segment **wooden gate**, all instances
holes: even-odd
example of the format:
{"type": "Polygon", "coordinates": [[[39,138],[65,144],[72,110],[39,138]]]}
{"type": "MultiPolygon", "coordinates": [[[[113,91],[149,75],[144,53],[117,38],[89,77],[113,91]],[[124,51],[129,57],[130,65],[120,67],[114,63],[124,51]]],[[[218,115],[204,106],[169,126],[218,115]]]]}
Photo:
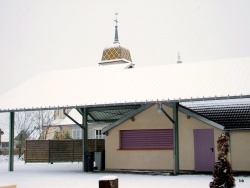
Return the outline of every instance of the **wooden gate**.
{"type": "MultiPolygon", "coordinates": [[[[49,162],[47,163],[54,162],[81,162],[83,159],[82,155],[83,151],[82,140],[26,140],[25,153],[25,163],[40,162],[49,162]]],[[[88,152],[101,151],[105,151],[105,143],[104,139],[89,139],[88,142],[88,152]]]]}

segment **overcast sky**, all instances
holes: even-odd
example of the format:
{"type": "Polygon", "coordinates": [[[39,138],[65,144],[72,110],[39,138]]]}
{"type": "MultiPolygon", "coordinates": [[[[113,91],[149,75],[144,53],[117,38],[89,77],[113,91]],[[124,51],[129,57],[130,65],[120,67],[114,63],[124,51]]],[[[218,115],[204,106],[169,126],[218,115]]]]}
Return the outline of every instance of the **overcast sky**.
{"type": "Polygon", "coordinates": [[[118,22],[119,37],[121,45],[130,49],[132,59],[137,67],[176,63],[178,51],[181,55],[181,59],[184,63],[188,62],[227,58],[243,57],[250,56],[250,0],[104,0],[7,0],[0,0],[0,94],[44,71],[63,69],[97,66],[105,46],[112,44],[114,37],[115,13],[118,12],[118,22]]]}

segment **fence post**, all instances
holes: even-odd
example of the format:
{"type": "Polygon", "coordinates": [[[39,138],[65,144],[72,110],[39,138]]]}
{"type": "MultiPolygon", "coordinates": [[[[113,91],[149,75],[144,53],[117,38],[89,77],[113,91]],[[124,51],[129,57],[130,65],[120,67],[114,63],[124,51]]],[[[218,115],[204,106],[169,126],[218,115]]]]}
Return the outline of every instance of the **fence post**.
{"type": "Polygon", "coordinates": [[[75,151],[74,146],[74,140],[72,139],[71,141],[72,147],[71,160],[71,162],[74,162],[74,149],[75,151]]]}
{"type": "Polygon", "coordinates": [[[51,143],[50,145],[50,140],[48,140],[48,162],[51,163],[50,158],[51,158],[50,153],[50,147],[51,143]]]}
{"type": "Polygon", "coordinates": [[[97,151],[97,139],[95,139],[95,146],[94,151],[97,151]]]}
{"type": "Polygon", "coordinates": [[[27,140],[25,140],[25,145],[24,158],[25,163],[26,163],[27,153],[27,146],[28,148],[27,144],[27,140]]]}
{"type": "Polygon", "coordinates": [[[99,188],[118,188],[118,178],[115,176],[102,176],[104,177],[100,178],[99,183],[99,188]]]}

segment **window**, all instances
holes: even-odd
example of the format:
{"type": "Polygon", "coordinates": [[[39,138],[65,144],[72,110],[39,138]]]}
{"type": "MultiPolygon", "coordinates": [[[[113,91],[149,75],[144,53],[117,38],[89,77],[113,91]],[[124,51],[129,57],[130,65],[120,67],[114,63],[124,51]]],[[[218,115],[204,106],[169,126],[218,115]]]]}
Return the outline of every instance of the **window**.
{"type": "Polygon", "coordinates": [[[97,128],[98,129],[91,129],[89,132],[89,138],[92,139],[104,139],[105,137],[105,136],[102,132],[102,130],[97,128]]]}
{"type": "Polygon", "coordinates": [[[101,129],[94,129],[95,131],[95,138],[98,139],[104,139],[105,137],[105,135],[103,134],[101,129]]]}
{"type": "Polygon", "coordinates": [[[173,149],[173,130],[171,129],[146,129],[144,130],[121,130],[120,133],[120,149],[173,149]]]}
{"type": "Polygon", "coordinates": [[[72,139],[81,139],[82,137],[82,133],[81,129],[73,129],[72,132],[72,139]]]}

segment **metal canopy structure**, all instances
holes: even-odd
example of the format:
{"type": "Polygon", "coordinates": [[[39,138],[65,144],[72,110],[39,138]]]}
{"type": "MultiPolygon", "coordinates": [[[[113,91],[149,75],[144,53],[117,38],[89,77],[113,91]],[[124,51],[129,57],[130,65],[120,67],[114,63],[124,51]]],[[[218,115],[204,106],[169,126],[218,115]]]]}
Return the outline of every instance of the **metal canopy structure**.
{"type": "MultiPolygon", "coordinates": [[[[123,106],[95,107],[91,108],[87,108],[87,122],[90,123],[96,123],[100,122],[105,123],[113,123],[117,121],[123,117],[129,114],[135,110],[141,107],[143,105],[123,105],[123,106]]],[[[72,121],[77,124],[82,124],[82,114],[83,116],[81,109],[77,108],[76,110],[72,110],[68,113],[65,112],[65,108],[64,111],[64,115],[65,115],[70,119],[65,119],[60,123],[58,124],[63,125],[68,125],[72,124],[72,121]]]]}
{"type": "MultiPolygon", "coordinates": [[[[86,142],[88,121],[113,121],[134,110],[145,104],[170,103],[173,105],[173,112],[174,145],[174,169],[176,175],[179,170],[178,154],[178,111],[180,102],[195,101],[202,101],[228,99],[250,98],[250,88],[246,86],[250,79],[250,58],[241,58],[237,59],[222,60],[194,63],[170,64],[164,66],[127,69],[122,69],[104,68],[100,67],[49,72],[41,74],[8,92],[0,96],[0,112],[10,112],[10,145],[13,149],[14,127],[14,113],[18,111],[24,111],[50,109],[56,109],[75,108],[82,114],[82,124],[84,139],[86,142]]],[[[9,170],[13,172],[13,153],[10,153],[9,170]]],[[[84,172],[87,167],[86,161],[84,164],[84,172]]],[[[87,151],[86,144],[83,152],[87,151]]]]}
{"type": "Polygon", "coordinates": [[[128,105],[118,106],[100,107],[94,107],[90,108],[87,110],[88,118],[88,122],[103,122],[112,123],[118,120],[135,110],[141,107],[140,103],[136,105],[128,105]]]}

